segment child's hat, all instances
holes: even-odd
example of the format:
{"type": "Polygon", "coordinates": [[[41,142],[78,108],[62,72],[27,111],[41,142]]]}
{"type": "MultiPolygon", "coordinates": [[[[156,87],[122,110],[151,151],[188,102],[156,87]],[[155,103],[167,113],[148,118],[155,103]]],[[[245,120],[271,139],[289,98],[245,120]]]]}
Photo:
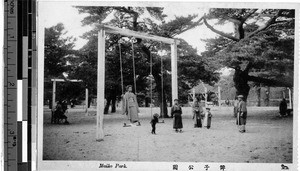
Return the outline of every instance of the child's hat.
{"type": "Polygon", "coordinates": [[[159,117],[159,114],[156,113],[152,116],[156,117],[159,117]]]}

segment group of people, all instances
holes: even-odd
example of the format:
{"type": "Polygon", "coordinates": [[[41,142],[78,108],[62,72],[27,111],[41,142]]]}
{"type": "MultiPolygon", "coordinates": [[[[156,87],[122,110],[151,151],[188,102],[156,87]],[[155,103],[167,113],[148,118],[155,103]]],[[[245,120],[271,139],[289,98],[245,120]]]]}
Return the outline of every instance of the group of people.
{"type": "Polygon", "coordinates": [[[65,115],[67,112],[68,107],[67,106],[67,102],[65,101],[58,101],[55,108],[52,110],[52,114],[51,123],[60,123],[63,119],[65,124],[69,124],[68,119],[67,121],[67,116],[65,115]]]}
{"type": "MultiPolygon", "coordinates": [[[[130,85],[126,87],[126,92],[123,97],[123,114],[126,114],[131,124],[135,124],[138,126],[141,126],[138,115],[140,111],[139,110],[138,104],[136,96],[132,91],[132,86],[130,85]]],[[[205,112],[202,105],[200,101],[196,98],[193,104],[192,108],[193,112],[194,128],[199,128],[206,127],[208,130],[211,126],[211,121],[212,115],[209,108],[205,108],[205,112]]],[[[239,94],[237,97],[237,101],[235,105],[234,112],[236,116],[236,123],[238,126],[239,132],[244,133],[246,132],[245,125],[246,125],[247,113],[246,102],[243,100],[244,96],[239,94]]],[[[173,119],[173,127],[175,131],[181,133],[183,128],[182,119],[182,110],[178,102],[178,99],[174,99],[174,104],[171,109],[171,116],[173,119]]],[[[154,134],[156,133],[156,124],[158,121],[159,116],[157,113],[152,116],[151,123],[152,128],[151,133],[154,134]]]]}
{"type": "MultiPolygon", "coordinates": [[[[132,86],[130,85],[126,87],[126,92],[123,96],[122,101],[123,99],[123,114],[126,114],[131,124],[135,124],[138,126],[141,126],[138,115],[140,111],[139,110],[138,104],[136,96],[132,91],[132,86]]],[[[193,112],[194,128],[199,128],[206,127],[208,130],[211,126],[211,121],[212,115],[209,108],[202,109],[203,107],[198,99],[196,99],[192,106],[193,112]]],[[[173,119],[173,127],[175,131],[181,133],[183,128],[182,119],[182,110],[178,102],[178,99],[174,99],[174,104],[171,109],[171,116],[173,119]]],[[[237,110],[239,114],[239,117],[237,117],[237,125],[239,125],[239,131],[244,134],[245,129],[247,114],[246,103],[242,100],[243,96],[239,95],[238,97],[239,101],[237,110]]],[[[156,112],[152,117],[151,122],[150,121],[152,128],[151,133],[154,134],[156,133],[156,124],[158,121],[159,116],[156,112]]],[[[126,126],[126,124],[123,125],[126,126]]]]}
{"type": "MultiPolygon", "coordinates": [[[[210,112],[210,108],[206,108],[206,111],[204,111],[202,106],[198,99],[195,99],[195,102],[194,102],[192,107],[193,111],[193,115],[192,119],[194,120],[194,128],[202,128],[202,126],[207,127],[205,128],[209,129],[211,125],[211,119],[212,115],[210,112]]],[[[179,104],[178,103],[178,99],[174,99],[174,104],[171,109],[171,117],[174,118],[173,121],[173,127],[175,130],[175,132],[182,132],[183,125],[182,122],[182,110],[179,104]]]]}

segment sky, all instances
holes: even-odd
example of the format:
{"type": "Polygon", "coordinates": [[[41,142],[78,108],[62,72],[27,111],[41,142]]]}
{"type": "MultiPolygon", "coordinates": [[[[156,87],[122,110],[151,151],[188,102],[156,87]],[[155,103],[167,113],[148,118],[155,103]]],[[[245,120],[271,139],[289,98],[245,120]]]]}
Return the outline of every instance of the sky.
{"type": "MultiPolygon", "coordinates": [[[[67,2],[41,1],[39,7],[39,15],[43,18],[41,23],[45,28],[50,27],[55,25],[60,22],[63,23],[67,32],[66,36],[72,36],[78,39],[74,49],[79,49],[88,41],[79,37],[84,33],[92,29],[92,26],[82,26],[81,22],[83,18],[87,16],[87,14],[79,14],[76,8],[72,7],[75,3],[71,2],[67,2]]],[[[208,8],[203,8],[203,5],[199,3],[168,3],[163,5],[164,7],[164,12],[168,17],[165,19],[168,21],[175,19],[175,16],[186,16],[196,14],[198,14],[199,18],[203,16],[204,13],[208,11],[208,8]]],[[[181,38],[197,49],[199,54],[205,50],[205,43],[199,39],[213,38],[217,35],[203,25],[185,32],[176,37],[181,38]]],[[[232,32],[232,25],[227,25],[220,27],[223,31],[228,32],[232,32]]],[[[91,5],[102,5],[104,4],[99,2],[91,5]]]]}
{"type": "MultiPolygon", "coordinates": [[[[155,6],[164,7],[164,13],[168,16],[165,20],[169,21],[176,18],[174,16],[185,16],[197,14],[199,18],[203,16],[203,14],[207,13],[209,8],[263,8],[280,8],[285,7],[281,4],[277,3],[265,3],[270,0],[264,0],[265,4],[259,1],[255,3],[238,2],[234,3],[224,2],[224,0],[218,0],[222,2],[213,2],[207,3],[199,2],[199,0],[186,2],[182,1],[161,1],[157,0],[153,1],[131,1],[123,0],[122,2],[118,1],[80,1],[76,1],[66,0],[62,1],[54,0],[39,0],[38,13],[41,23],[39,23],[39,27],[50,27],[59,23],[63,23],[67,32],[69,32],[64,36],[72,36],[78,39],[75,45],[75,49],[79,49],[87,43],[87,41],[79,37],[93,28],[90,26],[82,26],[81,21],[89,14],[79,14],[77,9],[72,6],[76,5],[97,6],[107,6],[111,5],[118,6],[155,6]]],[[[176,38],[182,38],[195,48],[197,48],[198,54],[205,51],[205,43],[200,39],[206,39],[218,36],[204,25],[202,25],[187,31],[175,37],[176,38]]],[[[233,33],[233,25],[231,24],[221,25],[223,26],[214,25],[213,21],[207,21],[212,25],[219,30],[228,33],[233,33]]],[[[224,69],[220,72],[227,76],[231,70],[228,69],[224,69]]],[[[292,6],[287,1],[286,6],[292,6]]],[[[230,1],[235,2],[235,0],[230,1]]]]}

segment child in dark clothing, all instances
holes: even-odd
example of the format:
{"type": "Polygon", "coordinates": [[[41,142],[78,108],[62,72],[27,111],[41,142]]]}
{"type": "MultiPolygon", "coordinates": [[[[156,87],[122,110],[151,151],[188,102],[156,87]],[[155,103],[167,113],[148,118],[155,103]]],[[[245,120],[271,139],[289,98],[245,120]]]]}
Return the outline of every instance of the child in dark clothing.
{"type": "Polygon", "coordinates": [[[158,123],[158,118],[159,116],[156,112],[153,116],[153,117],[150,123],[151,123],[152,129],[151,133],[154,134],[156,134],[155,130],[156,132],[156,123],[158,123]]]}
{"type": "Polygon", "coordinates": [[[182,110],[178,103],[178,99],[175,99],[174,102],[174,104],[171,109],[171,116],[174,116],[173,123],[173,129],[174,127],[176,134],[178,131],[179,128],[179,132],[182,133],[183,124],[182,123],[182,110]]]}

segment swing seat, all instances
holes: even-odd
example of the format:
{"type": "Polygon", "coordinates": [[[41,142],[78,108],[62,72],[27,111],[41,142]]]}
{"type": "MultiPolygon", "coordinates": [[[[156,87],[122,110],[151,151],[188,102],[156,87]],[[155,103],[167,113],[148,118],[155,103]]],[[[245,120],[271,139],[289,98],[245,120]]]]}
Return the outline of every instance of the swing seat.
{"type": "Polygon", "coordinates": [[[161,122],[157,122],[160,123],[165,123],[163,119],[161,122]]]}
{"type": "Polygon", "coordinates": [[[129,124],[124,123],[123,127],[131,127],[131,125],[127,125],[129,124]]]}

